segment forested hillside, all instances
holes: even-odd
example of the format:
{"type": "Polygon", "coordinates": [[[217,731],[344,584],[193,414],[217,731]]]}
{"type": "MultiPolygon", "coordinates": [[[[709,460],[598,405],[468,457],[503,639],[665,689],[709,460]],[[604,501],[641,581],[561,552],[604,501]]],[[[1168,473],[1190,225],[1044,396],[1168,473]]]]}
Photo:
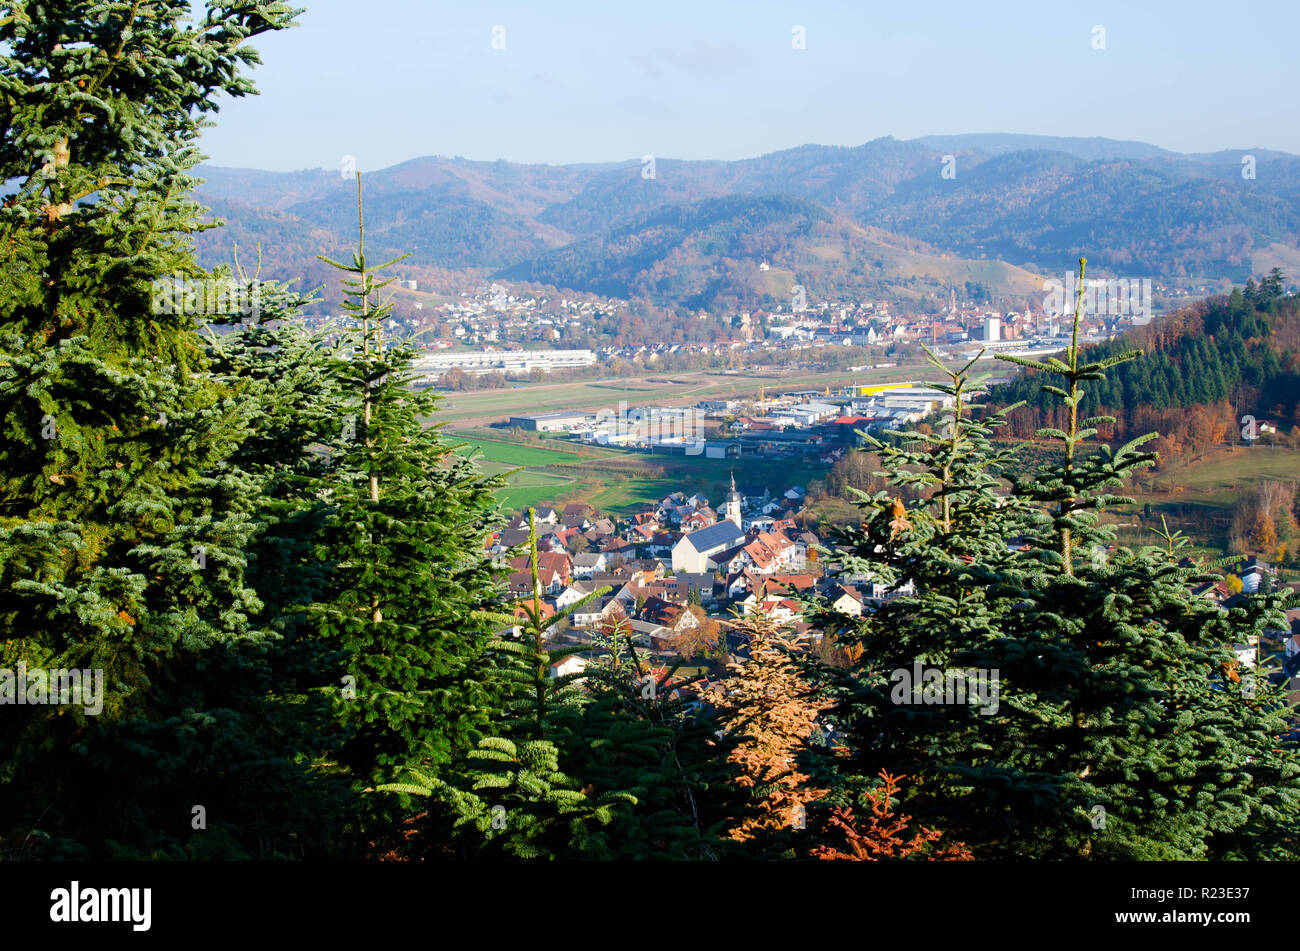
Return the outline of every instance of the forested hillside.
{"type": "MultiPolygon", "coordinates": [[[[1272,424],[1284,438],[1300,423],[1300,299],[1283,294],[1283,276],[1276,271],[1256,285],[1253,280],[1228,296],[1210,299],[1112,340],[1083,350],[1089,359],[1105,360],[1130,349],[1140,349],[1143,355],[1114,369],[1105,380],[1087,391],[1079,407],[1082,414],[1115,416],[1114,436],[1123,439],[1151,429],[1162,433],[1162,456],[1199,451],[1237,436],[1246,416],[1272,424]]],[[[1001,405],[1025,400],[1033,411],[1012,415],[1010,434],[1027,438],[1040,426],[1061,426],[1063,408],[1042,388],[1040,375],[1030,369],[1009,385],[993,389],[989,401],[1001,405]]]]}
{"type": "MultiPolygon", "coordinates": [[[[649,161],[551,167],[440,158],[422,158],[373,174],[378,240],[386,250],[413,251],[412,264],[542,275],[558,287],[582,290],[633,288],[663,306],[757,306],[768,290],[742,272],[757,263],[740,247],[722,273],[680,250],[680,242],[663,240],[661,211],[740,206],[746,201],[767,203],[765,253],[801,267],[808,263],[806,220],[832,215],[836,223],[819,254],[843,257],[834,282],[815,268],[795,276],[813,294],[898,294],[910,277],[927,293],[943,295],[951,278],[928,262],[904,260],[883,268],[853,267],[849,232],[876,229],[875,240],[897,249],[918,241],[932,255],[999,265],[986,278],[996,295],[1023,302],[1028,294],[1014,265],[1058,275],[1063,265],[1085,252],[1104,273],[1148,276],[1158,281],[1237,281],[1280,264],[1290,273],[1300,267],[1300,158],[1263,149],[1250,153],[1255,177],[1242,177],[1243,152],[1184,156],[1135,142],[989,135],[874,140],[853,148],[808,145],[740,161],[682,161],[658,155],[649,161]],[[610,246],[617,259],[610,268],[593,267],[595,251],[610,246]],[[663,272],[683,275],[680,281],[664,281],[663,272]]],[[[221,202],[221,214],[233,222],[269,207],[299,221],[305,236],[325,229],[342,241],[347,231],[338,211],[338,173],[273,173],[214,168],[200,194],[221,202]]],[[[228,260],[229,245],[218,232],[200,239],[201,259],[209,266],[228,260]]],[[[306,262],[314,252],[308,243],[292,241],[280,251],[306,262]]]]}

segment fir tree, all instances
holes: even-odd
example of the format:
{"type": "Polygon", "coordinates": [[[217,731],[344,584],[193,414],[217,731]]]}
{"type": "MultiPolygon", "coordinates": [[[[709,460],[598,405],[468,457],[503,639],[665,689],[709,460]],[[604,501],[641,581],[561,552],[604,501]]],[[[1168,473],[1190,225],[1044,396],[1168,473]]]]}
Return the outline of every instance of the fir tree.
{"type": "Polygon", "coordinates": [[[804,761],[820,717],[831,705],[806,681],[791,656],[792,646],[774,621],[759,610],[729,622],[748,642],[748,657],[729,665],[734,675],[712,686],[706,695],[715,706],[723,729],[727,760],[735,770],[734,784],[747,793],[747,799],[730,819],[727,837],[736,843],[750,844],[761,855],[779,855],[794,847],[791,836],[807,828],[808,806],[825,795],[825,790],[814,787],[804,761]]]}
{"type": "Polygon", "coordinates": [[[359,247],[350,264],[332,263],[346,273],[346,309],[355,326],[346,333],[340,384],[350,403],[330,465],[327,493],[330,512],[317,540],[318,558],[329,567],[329,583],[309,609],[315,634],[347,657],[343,682],[336,689],[340,722],[350,732],[340,760],[370,784],[403,769],[437,770],[479,740],[498,711],[499,689],[485,677],[484,659],[500,599],[492,565],[483,552],[483,539],[498,516],[493,491],[502,480],[483,476],[471,460],[457,452],[426,419],[436,411],[437,395],[413,388],[413,348],[384,338],[391,305],[377,298],[389,281],[375,275],[392,261],[376,267],[366,259],[361,203],[358,199],[359,247]]]}
{"type": "Polygon", "coordinates": [[[967,860],[973,857],[961,843],[946,842],[939,844],[943,837],[939,830],[922,828],[913,832],[911,816],[897,812],[896,795],[900,787],[900,779],[882,770],[880,774],[881,785],[863,796],[869,814],[864,821],[854,814],[852,807],[835,806],[828,823],[844,837],[843,845],[820,845],[811,852],[814,857],[823,860],[874,861],[915,858],[934,860],[967,860]]]}
{"type": "Polygon", "coordinates": [[[495,643],[496,663],[485,663],[477,673],[503,685],[506,698],[502,722],[441,777],[424,768],[409,768],[401,780],[380,785],[378,791],[435,798],[454,815],[451,831],[458,845],[474,857],[501,854],[524,859],[548,859],[579,854],[595,858],[609,857],[608,840],[597,831],[613,820],[615,803],[636,801],[631,795],[617,790],[588,795],[578,780],[560,767],[563,748],[585,703],[573,673],[550,677],[550,665],[575,650],[547,648],[547,630],[596,594],[547,617],[543,608],[537,566],[537,540],[534,511],[529,509],[529,561],[534,595],[520,605],[525,623],[510,627],[495,643]]]}
{"type": "MultiPolygon", "coordinates": [[[[6,108],[0,167],[17,188],[0,211],[0,430],[0,623],[7,635],[0,664],[99,669],[104,675],[103,710],[87,717],[78,704],[27,708],[4,723],[6,757],[0,791],[8,824],[0,837],[55,854],[233,856],[302,854],[328,842],[328,828],[313,842],[297,835],[321,804],[297,747],[312,729],[271,695],[267,656],[278,636],[259,622],[264,607],[248,577],[248,553],[257,539],[258,477],[232,462],[251,427],[256,405],[207,377],[198,325],[204,307],[176,291],[176,278],[203,278],[188,241],[202,209],[190,197],[197,132],[221,93],[243,95],[253,91],[238,67],[257,60],[246,39],[292,25],[294,11],[280,3],[213,4],[195,26],[184,3],[12,5],[0,25],[6,108]]],[[[242,314],[257,306],[247,284],[236,297],[242,314]]]]}
{"type": "Polygon", "coordinates": [[[1111,490],[1153,458],[1139,449],[1146,436],[1115,450],[1083,453],[1082,446],[1108,419],[1078,413],[1085,382],[1098,382],[1125,354],[1090,363],[1080,361],[1077,339],[1063,358],[1040,363],[1010,358],[1062,378],[1048,390],[1062,402],[1064,426],[1039,433],[1062,449],[1028,476],[1017,479],[987,438],[1006,411],[975,421],[956,399],[948,436],[966,444],[958,460],[941,436],[901,433],[901,445],[882,447],[890,477],[897,486],[923,485],[928,494],[907,510],[883,494],[861,500],[869,513],[862,529],[842,536],[837,556],[842,569],[916,591],[872,606],[859,621],[830,621],[838,637],[861,646],[863,654],[834,687],[850,725],[850,754],[839,762],[843,781],[856,782],[883,769],[912,776],[906,809],[966,842],[977,855],[1134,858],[1274,857],[1294,848],[1286,832],[1297,805],[1295,750],[1279,738],[1286,732],[1285,707],[1273,684],[1257,672],[1248,696],[1230,676],[1231,644],[1249,643],[1274,618],[1283,601],[1264,596],[1229,614],[1189,592],[1206,571],[1180,564],[1182,539],[1170,532],[1165,546],[1131,551],[1113,545],[1113,529],[1100,521],[1101,510],[1133,504],[1111,490]],[[929,683],[906,689],[914,663],[939,673],[972,670],[1000,675],[994,703],[953,702],[929,683]]]}
{"type": "Polygon", "coordinates": [[[655,669],[635,646],[625,618],[617,615],[591,636],[598,655],[584,672],[583,687],[588,701],[566,744],[571,771],[584,779],[590,792],[617,790],[631,797],[615,801],[612,822],[598,830],[612,858],[636,860],[719,859],[733,851],[723,836],[729,811],[739,804],[731,783],[735,771],[724,759],[725,748],[715,739],[720,727],[715,710],[702,700],[708,684],[702,678],[674,679],[683,658],[667,668],[655,669]]]}

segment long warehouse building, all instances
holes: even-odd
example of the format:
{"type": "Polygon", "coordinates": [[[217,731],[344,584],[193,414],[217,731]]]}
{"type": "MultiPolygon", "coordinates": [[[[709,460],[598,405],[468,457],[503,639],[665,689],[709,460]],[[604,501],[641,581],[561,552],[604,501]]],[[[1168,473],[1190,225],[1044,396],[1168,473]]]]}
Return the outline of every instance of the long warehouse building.
{"type": "Polygon", "coordinates": [[[579,368],[592,365],[597,361],[594,352],[588,349],[574,350],[512,350],[452,351],[421,356],[414,362],[414,370],[430,382],[453,367],[480,375],[491,373],[525,373],[537,368],[548,372],[555,369],[579,368]]]}

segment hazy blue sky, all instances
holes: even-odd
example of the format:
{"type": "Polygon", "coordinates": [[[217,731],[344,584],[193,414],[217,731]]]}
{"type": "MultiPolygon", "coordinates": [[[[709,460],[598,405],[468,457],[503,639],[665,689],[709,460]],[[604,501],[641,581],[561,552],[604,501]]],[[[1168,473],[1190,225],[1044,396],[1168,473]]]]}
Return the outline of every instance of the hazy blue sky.
{"type": "Polygon", "coordinates": [[[300,18],[301,27],[256,42],[266,61],[253,75],[262,95],[226,103],[203,143],[215,164],[278,169],[337,167],[350,154],[363,172],[426,154],[553,163],[638,159],[646,154],[679,158],[743,158],[807,143],[855,145],[876,137],[993,131],[1138,139],[1180,151],[1267,147],[1300,153],[1300,65],[1300,2],[1221,2],[907,2],[624,2],[434,3],[415,0],[314,0],[300,18]],[[795,26],[803,26],[806,49],[791,48],[795,26]],[[1093,49],[1096,26],[1105,27],[1105,50],[1093,49]],[[493,49],[493,28],[504,27],[504,49],[493,49]]]}

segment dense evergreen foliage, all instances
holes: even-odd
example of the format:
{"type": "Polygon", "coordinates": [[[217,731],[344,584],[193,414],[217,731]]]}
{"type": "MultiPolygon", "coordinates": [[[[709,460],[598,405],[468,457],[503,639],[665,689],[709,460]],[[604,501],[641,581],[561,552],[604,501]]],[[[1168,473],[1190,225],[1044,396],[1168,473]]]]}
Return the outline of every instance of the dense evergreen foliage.
{"type": "MultiPolygon", "coordinates": [[[[1135,345],[1143,349],[1141,357],[1115,366],[1111,374],[1084,393],[1080,408],[1084,413],[1115,415],[1121,435],[1141,425],[1143,411],[1163,411],[1229,402],[1238,412],[1276,421],[1285,430],[1300,422],[1300,299],[1283,294],[1283,278],[1276,269],[1257,286],[1253,281],[1227,296],[1215,298],[1119,338],[1084,349],[1087,359],[1104,361],[1135,345]]],[[[989,394],[991,403],[1027,402],[1034,411],[1018,423],[1017,435],[1028,435],[1034,421],[1059,424],[1062,412],[1059,402],[1041,386],[1041,376],[1031,371],[989,394]]]]}
{"type": "Polygon", "coordinates": [[[1228,613],[1189,592],[1207,570],[1181,561],[1182,539],[1169,533],[1165,546],[1132,550],[1113,547],[1113,529],[1099,524],[1098,510],[1132,503],[1111,490],[1154,458],[1140,448],[1151,436],[1085,455],[1080,451],[1106,419],[1081,414],[1085,389],[1137,354],[1121,352],[1093,362],[1075,348],[1043,364],[1010,357],[1056,379],[1047,391],[1063,405],[1066,423],[1038,434],[1063,452],[1024,478],[1009,475],[1010,450],[994,450],[990,438],[1016,406],[976,421],[961,398],[965,383],[960,372],[944,387],[958,399],[941,433],[899,433],[901,441],[876,443],[895,489],[862,496],[863,527],[842,532],[835,551],[845,569],[874,576],[904,593],[870,609],[861,620],[825,617],[838,642],[855,648],[856,661],[831,679],[842,700],[838,715],[852,723],[849,773],[869,777],[883,770],[916,778],[905,800],[910,811],[955,833],[976,855],[1139,859],[1266,857],[1295,854],[1298,754],[1288,732],[1285,692],[1262,671],[1241,676],[1232,648],[1281,625],[1282,596],[1261,596],[1228,613]],[[898,502],[897,488],[919,484],[933,490],[910,510],[898,502]]]}

